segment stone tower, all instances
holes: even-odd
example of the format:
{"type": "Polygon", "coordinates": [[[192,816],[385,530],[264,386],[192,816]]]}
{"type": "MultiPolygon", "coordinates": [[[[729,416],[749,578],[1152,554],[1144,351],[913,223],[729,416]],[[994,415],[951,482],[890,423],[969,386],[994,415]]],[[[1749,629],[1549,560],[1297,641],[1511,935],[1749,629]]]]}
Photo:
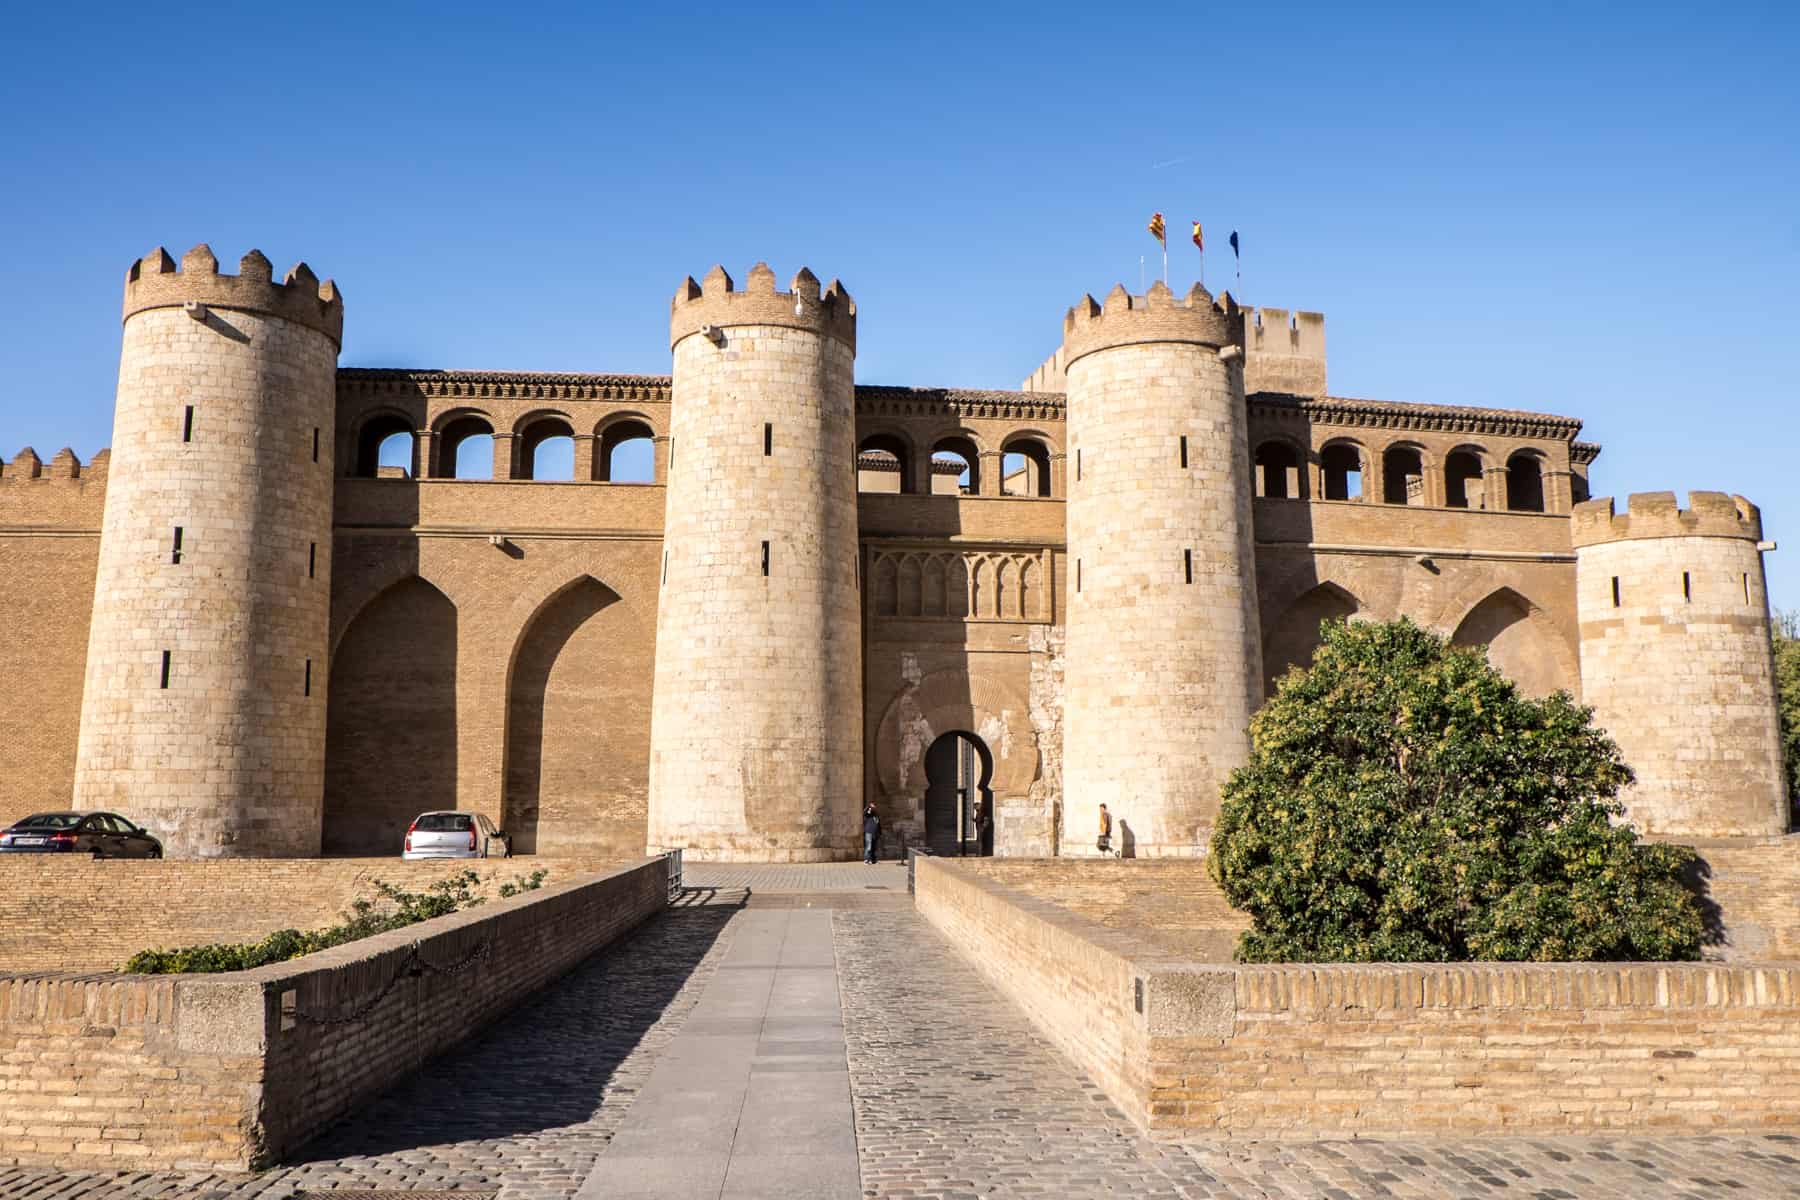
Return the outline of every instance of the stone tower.
{"type": "Polygon", "coordinates": [[[862,720],[854,413],[855,306],[836,281],[823,291],[813,273],[802,268],[788,293],[778,292],[770,268],[758,263],[741,292],[718,266],[698,285],[687,279],[672,300],[671,435],[652,718],[648,840],[651,851],[680,847],[696,858],[791,862],[845,859],[858,849],[862,720]]]}
{"type": "Polygon", "coordinates": [[[190,250],[179,266],[160,248],[132,266],[126,279],[123,340],[111,459],[85,678],[74,793],[77,806],[118,810],[148,826],[173,857],[316,855],[320,846],[333,488],[332,437],[336,363],[344,315],[340,295],[302,263],[277,282],[261,252],[245,254],[237,275],[222,275],[209,247],[190,250]]]}
{"type": "Polygon", "coordinates": [[[1094,853],[1098,804],[1106,802],[1114,819],[1114,850],[1141,856],[1204,854],[1225,778],[1249,756],[1247,726],[1261,689],[1259,620],[1255,595],[1250,471],[1243,383],[1243,316],[1228,295],[1221,306],[1199,285],[1180,301],[1160,282],[1141,298],[1116,287],[1102,307],[1089,296],[1068,313],[1064,330],[1070,463],[1067,509],[1069,567],[1063,752],[1067,842],[1075,853],[1094,853]]]}
{"type": "Polygon", "coordinates": [[[1595,708],[1595,722],[1614,736],[1638,780],[1623,796],[1631,822],[1645,833],[1705,837],[1781,834],[1788,826],[1758,509],[1745,499],[1714,492],[1691,492],[1689,510],[1680,510],[1673,492],[1632,494],[1627,513],[1616,514],[1611,497],[1581,503],[1573,511],[1583,701],[1595,708]]]}

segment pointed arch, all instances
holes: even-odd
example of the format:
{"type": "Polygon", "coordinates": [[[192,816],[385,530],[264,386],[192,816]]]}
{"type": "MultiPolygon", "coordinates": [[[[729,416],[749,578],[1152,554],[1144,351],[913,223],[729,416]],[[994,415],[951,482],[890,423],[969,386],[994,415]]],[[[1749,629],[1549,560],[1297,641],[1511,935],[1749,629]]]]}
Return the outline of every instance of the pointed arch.
{"type": "Polygon", "coordinates": [[[921,615],[937,617],[944,616],[948,609],[945,594],[945,564],[943,555],[933,554],[926,558],[923,571],[921,615]]]}
{"type": "Polygon", "coordinates": [[[877,559],[874,568],[874,584],[873,591],[875,616],[897,616],[899,606],[898,570],[893,558],[883,555],[877,559]]]}
{"type": "Polygon", "coordinates": [[[1451,640],[1458,646],[1485,646],[1489,662],[1519,686],[1528,695],[1542,697],[1558,690],[1576,691],[1578,677],[1576,660],[1567,640],[1548,613],[1512,588],[1503,586],[1495,589],[1472,607],[1457,626],[1451,640]]]}
{"type": "Polygon", "coordinates": [[[1037,560],[1027,559],[1020,568],[1020,578],[1021,616],[1028,621],[1038,621],[1043,619],[1042,608],[1042,572],[1037,560]]]}
{"type": "Polygon", "coordinates": [[[520,853],[641,854],[646,832],[649,735],[648,689],[641,674],[619,650],[638,638],[636,623],[617,592],[586,573],[564,584],[544,600],[524,625],[514,646],[507,698],[505,792],[502,823],[520,853]]]}
{"type": "Polygon", "coordinates": [[[918,556],[909,554],[902,557],[898,570],[898,615],[905,617],[915,617],[922,614],[921,565],[918,556]]]}
{"type": "Polygon", "coordinates": [[[1322,582],[1297,597],[1265,634],[1263,648],[1265,697],[1273,695],[1278,681],[1292,667],[1309,665],[1320,641],[1320,625],[1327,620],[1347,620],[1364,608],[1355,595],[1336,583],[1322,582]]]}
{"type": "Polygon", "coordinates": [[[1018,617],[1016,588],[1017,582],[1017,566],[1010,557],[1002,557],[997,561],[994,588],[995,593],[994,618],[1018,617]]]}
{"type": "Polygon", "coordinates": [[[399,852],[410,818],[434,808],[455,808],[458,752],[457,693],[457,609],[450,599],[430,582],[412,574],[385,588],[358,612],[345,629],[329,674],[322,843],[326,853],[392,855],[399,852]]]}

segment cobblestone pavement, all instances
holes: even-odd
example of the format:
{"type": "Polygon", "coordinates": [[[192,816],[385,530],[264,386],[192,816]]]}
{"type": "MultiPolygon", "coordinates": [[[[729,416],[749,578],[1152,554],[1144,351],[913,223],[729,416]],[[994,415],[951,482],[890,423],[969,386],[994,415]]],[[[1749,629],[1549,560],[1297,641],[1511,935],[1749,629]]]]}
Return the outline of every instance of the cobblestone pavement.
{"type": "Polygon", "coordinates": [[[1520,1200],[1661,1200],[1665,1198],[1800,1197],[1800,1139],[1790,1137],[1409,1139],[1388,1141],[1220,1142],[1184,1147],[1142,1139],[1100,1092],[913,912],[839,912],[833,921],[865,1197],[937,1198],[1053,1196],[1063,1200],[1105,1196],[1228,1197],[1238,1200],[1347,1200],[1366,1197],[1505,1197],[1520,1200]]]}
{"type": "Polygon", "coordinates": [[[301,1190],[341,1188],[500,1189],[501,1200],[561,1200],[574,1194],[621,1121],[661,1048],[673,1038],[710,978],[729,941],[728,921],[740,908],[717,902],[710,906],[678,908],[648,924],[528,1002],[470,1046],[450,1052],[303,1148],[298,1161],[255,1177],[60,1171],[0,1166],[0,1196],[8,1200],[241,1200],[288,1200],[301,1190]]]}
{"type": "MultiPolygon", "coordinates": [[[[1537,1138],[1206,1143],[1186,1146],[1149,1142],[911,909],[833,911],[831,921],[864,1197],[929,1200],[987,1197],[1223,1197],[1238,1200],[1489,1197],[1523,1200],[1685,1200],[1800,1197],[1800,1137],[1537,1138]]],[[[607,1146],[654,1066],[711,982],[738,929],[742,893],[722,889],[770,868],[717,868],[710,886],[527,1003],[477,1044],[448,1054],[309,1145],[300,1160],[258,1177],[76,1172],[0,1167],[2,1200],[289,1200],[302,1190],[360,1188],[499,1190],[502,1200],[569,1200],[607,1146]]],[[[824,896],[838,871],[844,905],[861,901],[865,866],[779,867],[774,891],[824,896]]]]}

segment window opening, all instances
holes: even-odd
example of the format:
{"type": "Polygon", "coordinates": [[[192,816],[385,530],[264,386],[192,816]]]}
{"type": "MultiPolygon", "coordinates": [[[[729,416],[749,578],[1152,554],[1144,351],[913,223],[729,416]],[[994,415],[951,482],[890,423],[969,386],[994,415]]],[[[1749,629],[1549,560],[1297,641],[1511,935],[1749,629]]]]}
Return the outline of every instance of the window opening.
{"type": "Polygon", "coordinates": [[[171,564],[179,564],[182,560],[183,534],[183,527],[177,526],[173,528],[173,536],[171,556],[171,564]]]}
{"type": "Polygon", "coordinates": [[[1188,445],[1188,437],[1184,435],[1179,438],[1179,452],[1180,466],[1184,469],[1188,468],[1189,464],[1188,445]]]}
{"type": "Polygon", "coordinates": [[[661,583],[666,584],[667,580],[667,571],[669,555],[666,550],[662,559],[661,583]]]}
{"type": "Polygon", "coordinates": [[[768,577],[770,572],[770,542],[765,540],[761,542],[761,572],[764,577],[768,577]]]}
{"type": "Polygon", "coordinates": [[[1076,583],[1076,591],[1080,593],[1082,585],[1082,560],[1077,558],[1076,583]]]}
{"type": "Polygon", "coordinates": [[[185,443],[191,442],[195,410],[193,405],[185,406],[182,440],[185,443]]]}
{"type": "Polygon", "coordinates": [[[309,697],[311,686],[311,660],[306,658],[304,670],[303,695],[309,697]]]}
{"type": "Polygon", "coordinates": [[[1611,578],[1612,596],[1612,605],[1616,608],[1621,606],[1621,594],[1620,581],[1619,577],[1615,576],[1611,578]]]}
{"type": "Polygon", "coordinates": [[[165,689],[169,688],[171,669],[171,651],[165,649],[162,653],[161,665],[160,688],[165,689]]]}
{"type": "Polygon", "coordinates": [[[316,427],[312,431],[312,461],[316,464],[319,460],[320,430],[316,427]]]}
{"type": "Polygon", "coordinates": [[[1193,584],[1193,566],[1192,553],[1191,548],[1183,550],[1185,579],[1186,583],[1193,584]]]}
{"type": "Polygon", "coordinates": [[[1358,500],[1362,498],[1362,464],[1359,448],[1353,445],[1339,444],[1326,447],[1321,455],[1321,469],[1326,500],[1358,500]]]}
{"type": "Polygon", "coordinates": [[[765,457],[772,456],[772,423],[765,422],[763,433],[763,452],[765,457]]]}
{"type": "Polygon", "coordinates": [[[1682,575],[1682,582],[1684,601],[1691,602],[1691,577],[1690,573],[1684,571],[1682,575]]]}
{"type": "Polygon", "coordinates": [[[316,578],[316,542],[309,543],[308,573],[308,578],[316,578]]]}
{"type": "Polygon", "coordinates": [[[1750,589],[1748,582],[1748,575],[1746,571],[1742,577],[1743,590],[1746,605],[1751,603],[1750,589]]]}

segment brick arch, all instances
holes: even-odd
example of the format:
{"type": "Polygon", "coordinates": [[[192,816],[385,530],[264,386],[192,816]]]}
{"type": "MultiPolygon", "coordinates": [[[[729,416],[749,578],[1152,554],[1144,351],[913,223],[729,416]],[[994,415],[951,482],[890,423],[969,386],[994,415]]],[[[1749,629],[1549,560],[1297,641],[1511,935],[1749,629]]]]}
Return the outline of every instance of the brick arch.
{"type": "Polygon", "coordinates": [[[464,599],[455,580],[424,569],[417,562],[401,561],[384,564],[381,570],[362,579],[348,595],[333,595],[331,607],[330,659],[334,662],[345,635],[359,617],[387,592],[400,585],[414,579],[424,582],[443,595],[460,611],[464,608],[464,599]]]}
{"type": "Polygon", "coordinates": [[[994,762],[989,786],[995,798],[1026,795],[1039,772],[1037,739],[1024,695],[982,671],[972,674],[960,668],[944,668],[907,685],[889,702],[877,727],[874,746],[875,772],[880,794],[891,800],[907,799],[915,808],[922,803],[926,786],[925,753],[942,733],[959,730],[978,735],[987,745],[994,762]]]}
{"type": "Polygon", "coordinates": [[[1462,646],[1487,645],[1490,663],[1517,683],[1528,694],[1540,697],[1558,689],[1579,692],[1578,654],[1567,632],[1549,611],[1509,585],[1489,588],[1485,594],[1468,606],[1452,628],[1451,641],[1462,646]]]}

